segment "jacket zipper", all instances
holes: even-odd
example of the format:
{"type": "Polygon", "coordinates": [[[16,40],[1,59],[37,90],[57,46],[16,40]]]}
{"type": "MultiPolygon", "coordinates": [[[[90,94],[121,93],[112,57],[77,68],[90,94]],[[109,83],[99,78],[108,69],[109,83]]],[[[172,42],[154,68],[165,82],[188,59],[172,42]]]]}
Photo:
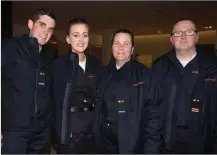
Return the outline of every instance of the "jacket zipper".
{"type": "MultiPolygon", "coordinates": [[[[103,110],[102,105],[103,99],[102,95],[103,97],[103,93],[105,89],[113,74],[111,74],[109,78],[105,84],[102,90],[102,92],[100,96],[100,102],[101,104],[99,112],[100,112],[100,116],[99,118],[100,124],[99,123],[100,127],[99,131],[100,129],[100,134],[104,134],[103,131],[104,133],[104,129],[102,132],[102,117],[101,113],[103,113],[102,108],[103,110]]],[[[102,145],[103,144],[102,141],[101,135],[98,142],[98,139],[97,141],[98,145],[102,145]]],[[[101,149],[101,147],[97,148],[97,149],[98,153],[101,149]]]]}
{"type": "Polygon", "coordinates": [[[38,66],[36,72],[36,79],[35,92],[35,98],[34,96],[35,100],[35,115],[36,115],[38,110],[37,101],[37,90],[38,86],[37,88],[38,82],[38,74],[39,70],[40,62],[38,62],[38,66]]]}

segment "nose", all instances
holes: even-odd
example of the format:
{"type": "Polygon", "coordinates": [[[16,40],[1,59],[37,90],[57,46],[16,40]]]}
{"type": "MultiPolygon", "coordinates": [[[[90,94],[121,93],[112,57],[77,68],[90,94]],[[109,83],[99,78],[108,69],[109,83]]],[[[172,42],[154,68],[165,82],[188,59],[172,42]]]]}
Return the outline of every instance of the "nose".
{"type": "Polygon", "coordinates": [[[43,31],[45,35],[49,35],[48,34],[49,29],[48,28],[44,28],[44,31],[43,31]]]}
{"type": "Polygon", "coordinates": [[[83,41],[83,36],[80,36],[79,39],[79,41],[83,41]]]}
{"type": "Polygon", "coordinates": [[[121,45],[120,43],[120,48],[121,50],[124,49],[124,44],[121,45]]]}
{"type": "Polygon", "coordinates": [[[186,37],[186,35],[184,31],[181,36],[182,39],[185,39],[186,37]]]}

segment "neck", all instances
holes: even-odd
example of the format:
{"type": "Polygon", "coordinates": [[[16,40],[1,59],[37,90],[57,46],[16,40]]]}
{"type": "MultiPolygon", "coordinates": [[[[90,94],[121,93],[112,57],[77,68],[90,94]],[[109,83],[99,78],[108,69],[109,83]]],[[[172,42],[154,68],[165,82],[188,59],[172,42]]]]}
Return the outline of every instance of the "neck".
{"type": "Polygon", "coordinates": [[[77,53],[79,57],[79,62],[81,62],[85,61],[86,57],[84,53],[77,53]]]}
{"type": "Polygon", "coordinates": [[[41,52],[42,48],[41,44],[40,46],[39,44],[39,54],[41,52]]]}
{"type": "Polygon", "coordinates": [[[78,54],[79,60],[79,62],[81,62],[85,61],[86,57],[83,51],[81,54],[80,52],[78,53],[74,51],[71,52],[78,54]]]}
{"type": "Polygon", "coordinates": [[[183,60],[187,61],[192,59],[192,58],[196,53],[195,49],[190,49],[192,50],[182,50],[176,51],[176,56],[179,60],[183,60]]]}
{"type": "Polygon", "coordinates": [[[130,60],[130,59],[126,61],[117,61],[116,59],[116,66],[120,68],[126,63],[130,60]]]}

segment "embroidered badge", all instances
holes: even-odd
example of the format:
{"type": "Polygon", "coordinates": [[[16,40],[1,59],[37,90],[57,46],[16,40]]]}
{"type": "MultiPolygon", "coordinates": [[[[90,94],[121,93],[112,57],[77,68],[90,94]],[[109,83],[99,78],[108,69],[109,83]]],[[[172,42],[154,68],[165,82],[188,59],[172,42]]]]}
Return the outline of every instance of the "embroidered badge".
{"type": "Polygon", "coordinates": [[[201,110],[198,108],[191,108],[191,111],[194,112],[199,112],[201,110]]]}
{"type": "Polygon", "coordinates": [[[205,81],[210,82],[216,82],[216,78],[206,78],[205,81]]]}
{"type": "Polygon", "coordinates": [[[94,74],[90,74],[89,73],[88,78],[95,78],[97,76],[94,74]]]}
{"type": "Polygon", "coordinates": [[[133,84],[133,86],[137,87],[136,86],[144,84],[144,82],[139,82],[135,84],[133,84]]]}

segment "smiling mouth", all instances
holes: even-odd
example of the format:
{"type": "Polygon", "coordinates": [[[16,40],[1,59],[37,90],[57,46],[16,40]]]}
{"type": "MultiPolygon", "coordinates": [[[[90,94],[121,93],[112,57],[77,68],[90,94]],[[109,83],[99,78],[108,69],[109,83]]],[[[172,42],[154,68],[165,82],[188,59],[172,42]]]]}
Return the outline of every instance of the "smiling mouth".
{"type": "Polygon", "coordinates": [[[80,47],[84,47],[84,44],[79,44],[76,46],[80,47]]]}
{"type": "Polygon", "coordinates": [[[40,36],[41,38],[46,39],[46,37],[44,36],[40,36]]]}

